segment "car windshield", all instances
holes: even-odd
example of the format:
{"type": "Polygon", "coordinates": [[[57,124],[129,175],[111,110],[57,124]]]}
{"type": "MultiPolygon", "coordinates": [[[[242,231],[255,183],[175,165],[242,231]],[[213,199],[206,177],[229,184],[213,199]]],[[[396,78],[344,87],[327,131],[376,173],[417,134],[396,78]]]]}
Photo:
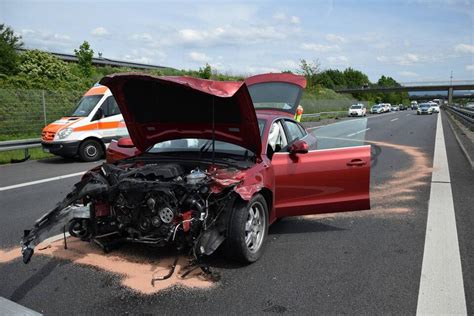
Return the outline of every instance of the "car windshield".
{"type": "Polygon", "coordinates": [[[353,105],[352,104],[351,109],[360,109],[363,107],[360,105],[353,105]]]}
{"type": "MultiPolygon", "coordinates": [[[[179,139],[170,140],[158,143],[148,150],[149,153],[160,153],[183,152],[212,152],[212,140],[208,139],[188,138],[183,138],[179,139]]],[[[215,141],[215,151],[221,153],[243,156],[248,155],[249,151],[246,149],[237,145],[221,141],[215,141]]]]}
{"type": "Polygon", "coordinates": [[[87,117],[91,112],[100,100],[101,99],[103,95],[88,95],[90,96],[85,96],[81,98],[71,116],[83,117],[87,117]]]}
{"type": "Polygon", "coordinates": [[[427,108],[431,107],[431,104],[423,104],[419,106],[422,108],[427,108]]]}
{"type": "Polygon", "coordinates": [[[376,109],[380,108],[380,106],[378,105],[376,105],[371,108],[376,109]]]}
{"type": "MultiPolygon", "coordinates": [[[[180,152],[208,152],[212,150],[212,140],[208,139],[188,138],[181,138],[183,139],[178,139],[161,142],[156,144],[148,150],[149,153],[180,152]]],[[[237,145],[221,141],[215,141],[215,148],[216,152],[225,153],[244,156],[248,154],[248,150],[244,148],[237,145]]],[[[265,125],[265,120],[259,118],[258,122],[260,134],[262,138],[265,125]]]]}

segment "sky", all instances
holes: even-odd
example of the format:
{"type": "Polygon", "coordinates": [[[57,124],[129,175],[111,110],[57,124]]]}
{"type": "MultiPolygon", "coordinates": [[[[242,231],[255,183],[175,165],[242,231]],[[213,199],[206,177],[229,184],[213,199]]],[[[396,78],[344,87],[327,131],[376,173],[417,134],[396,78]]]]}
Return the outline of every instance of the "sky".
{"type": "Polygon", "coordinates": [[[22,37],[25,47],[70,54],[86,39],[97,55],[99,51],[106,58],[172,67],[179,69],[197,69],[208,63],[218,72],[239,75],[296,70],[301,59],[319,63],[322,69],[343,69],[351,67],[367,73],[371,81],[375,81],[382,75],[391,76],[400,82],[449,81],[452,71],[454,80],[474,80],[474,0],[404,0],[250,1],[122,1],[44,1],[0,0],[0,22],[9,25],[22,37]]]}

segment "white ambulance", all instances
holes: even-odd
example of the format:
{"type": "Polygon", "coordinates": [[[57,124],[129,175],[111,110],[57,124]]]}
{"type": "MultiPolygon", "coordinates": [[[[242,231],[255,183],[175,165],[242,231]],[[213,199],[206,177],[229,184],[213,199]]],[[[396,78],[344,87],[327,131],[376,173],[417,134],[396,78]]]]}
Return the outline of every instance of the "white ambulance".
{"type": "Polygon", "coordinates": [[[78,103],[75,109],[71,115],[60,119],[46,126],[42,132],[42,147],[44,151],[63,157],[72,157],[79,156],[82,161],[94,161],[103,157],[108,143],[114,138],[119,138],[129,134],[118,106],[110,90],[106,86],[97,85],[87,91],[78,103]]]}

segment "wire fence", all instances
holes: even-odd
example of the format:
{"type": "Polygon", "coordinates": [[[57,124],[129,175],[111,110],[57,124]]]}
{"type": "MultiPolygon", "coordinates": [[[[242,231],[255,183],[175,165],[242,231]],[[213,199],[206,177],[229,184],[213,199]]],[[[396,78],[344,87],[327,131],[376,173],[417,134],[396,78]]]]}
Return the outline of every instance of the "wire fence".
{"type": "Polygon", "coordinates": [[[59,91],[39,90],[27,89],[29,90],[13,89],[0,89],[0,140],[18,139],[25,138],[40,137],[43,127],[52,122],[62,117],[70,114],[83,93],[83,91],[59,91]]]}
{"type": "MultiPolygon", "coordinates": [[[[62,117],[70,115],[76,104],[83,94],[83,91],[60,91],[25,89],[0,89],[0,141],[8,140],[34,138],[39,138],[44,127],[50,123],[62,117]]],[[[314,113],[338,111],[345,111],[349,108],[351,104],[360,103],[368,104],[369,102],[345,99],[337,100],[326,100],[304,99],[300,100],[305,114],[314,113]]]]}

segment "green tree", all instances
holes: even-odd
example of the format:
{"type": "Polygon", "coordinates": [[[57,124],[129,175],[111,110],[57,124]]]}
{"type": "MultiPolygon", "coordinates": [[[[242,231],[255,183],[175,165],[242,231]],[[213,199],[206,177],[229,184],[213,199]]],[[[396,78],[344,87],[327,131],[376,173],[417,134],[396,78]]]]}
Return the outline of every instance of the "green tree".
{"type": "Polygon", "coordinates": [[[94,52],[87,41],[85,41],[80,45],[79,50],[75,49],[74,50],[75,55],[78,59],[78,63],[81,70],[84,76],[89,77],[92,73],[92,60],[94,52]]]}
{"type": "MultiPolygon", "coordinates": [[[[408,93],[406,92],[388,92],[390,93],[385,93],[381,95],[380,94],[380,98],[384,100],[384,102],[387,102],[392,104],[407,103],[408,99],[408,93]]],[[[377,82],[377,86],[384,87],[397,87],[401,86],[396,80],[391,77],[382,75],[377,82]]]]}
{"type": "Polygon", "coordinates": [[[336,88],[337,87],[343,88],[347,86],[347,83],[343,72],[342,72],[339,70],[329,69],[323,72],[323,73],[327,75],[330,78],[336,88]]]}
{"type": "Polygon", "coordinates": [[[212,74],[212,69],[211,67],[207,62],[205,66],[203,67],[205,68],[199,68],[198,74],[199,78],[206,79],[210,79],[212,74]]]}
{"type": "Polygon", "coordinates": [[[51,54],[37,50],[30,50],[21,54],[20,57],[19,70],[21,74],[24,74],[30,77],[38,78],[42,80],[45,79],[59,81],[63,80],[66,81],[72,79],[72,75],[67,64],[51,54]]]}
{"type": "Polygon", "coordinates": [[[358,70],[354,69],[350,67],[345,69],[343,73],[347,86],[351,88],[360,88],[370,83],[370,82],[367,75],[358,70]]]}
{"type": "Polygon", "coordinates": [[[322,87],[330,89],[334,89],[335,87],[335,85],[332,79],[326,71],[321,73],[317,76],[317,81],[316,79],[317,84],[321,85],[322,87]]]}
{"type": "Polygon", "coordinates": [[[307,82],[307,89],[310,91],[314,91],[315,88],[317,83],[317,76],[320,72],[320,65],[318,61],[308,62],[304,59],[300,59],[300,64],[299,66],[300,68],[298,72],[306,78],[307,82]]]}
{"type": "Polygon", "coordinates": [[[21,37],[16,35],[12,29],[4,24],[0,24],[0,73],[9,75],[17,73],[18,59],[18,55],[17,50],[22,47],[21,37]]]}

